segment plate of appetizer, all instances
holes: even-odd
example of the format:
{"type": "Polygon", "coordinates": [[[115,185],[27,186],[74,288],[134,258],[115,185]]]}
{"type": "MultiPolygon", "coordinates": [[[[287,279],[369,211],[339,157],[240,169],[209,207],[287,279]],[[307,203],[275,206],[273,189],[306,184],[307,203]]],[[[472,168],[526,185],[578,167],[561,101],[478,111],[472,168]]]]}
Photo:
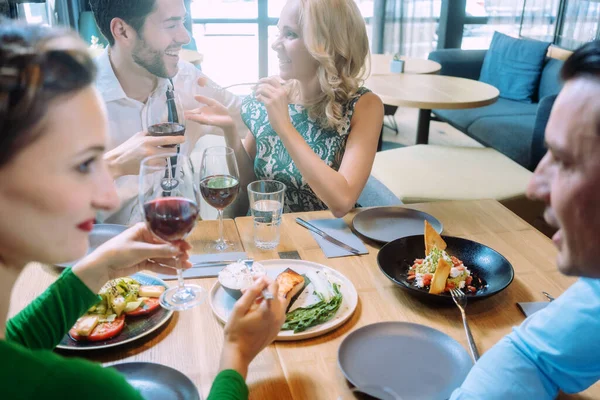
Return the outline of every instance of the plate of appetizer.
{"type": "MultiPolygon", "coordinates": [[[[125,225],[113,224],[94,224],[92,230],[88,235],[89,245],[87,254],[89,254],[102,244],[128,229],[129,227],[125,225]]],[[[56,266],[63,268],[71,267],[76,264],[80,260],[75,260],[67,263],[56,264],[56,266]]]]}
{"type": "Polygon", "coordinates": [[[456,288],[464,291],[468,297],[476,299],[492,296],[505,289],[514,280],[514,270],[509,261],[498,252],[480,243],[458,237],[440,236],[426,220],[424,235],[418,235],[397,239],[383,246],[378,255],[377,259],[380,269],[391,281],[412,294],[425,299],[446,301],[451,303],[452,299],[449,291],[456,288]]]}
{"type": "Polygon", "coordinates": [[[151,333],[166,323],[174,313],[159,306],[159,296],[166,290],[167,286],[165,282],[153,276],[138,272],[130,277],[118,278],[107,282],[99,292],[101,300],[80,317],[56,348],[71,350],[91,350],[108,348],[131,342],[151,333]]]}
{"type": "Polygon", "coordinates": [[[276,340],[289,341],[313,338],[328,333],[345,323],[352,315],[358,303],[358,294],[352,282],[338,271],[320,264],[302,260],[268,260],[254,263],[250,272],[236,263],[227,266],[219,275],[219,279],[210,290],[209,301],[214,314],[219,321],[226,323],[241,290],[252,284],[253,276],[267,275],[279,281],[279,293],[289,299],[289,304],[284,325],[276,340]]]}

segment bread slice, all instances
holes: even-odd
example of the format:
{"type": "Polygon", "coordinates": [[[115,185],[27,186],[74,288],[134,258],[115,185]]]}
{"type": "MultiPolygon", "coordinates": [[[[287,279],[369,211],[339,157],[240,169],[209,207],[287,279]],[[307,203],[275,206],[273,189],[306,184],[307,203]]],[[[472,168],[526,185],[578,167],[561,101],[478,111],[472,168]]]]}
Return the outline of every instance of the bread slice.
{"type": "Polygon", "coordinates": [[[305,282],[304,277],[289,268],[278,275],[276,280],[279,284],[279,295],[285,297],[288,301],[298,294],[304,287],[305,282]]]}
{"type": "Polygon", "coordinates": [[[428,256],[433,248],[436,247],[441,250],[445,250],[447,246],[445,242],[438,233],[426,219],[424,223],[425,227],[424,229],[425,249],[425,255],[428,256]]]}
{"type": "Polygon", "coordinates": [[[438,265],[431,281],[429,293],[432,294],[439,294],[444,292],[446,286],[446,282],[448,278],[452,266],[441,257],[439,257],[438,265]]]}

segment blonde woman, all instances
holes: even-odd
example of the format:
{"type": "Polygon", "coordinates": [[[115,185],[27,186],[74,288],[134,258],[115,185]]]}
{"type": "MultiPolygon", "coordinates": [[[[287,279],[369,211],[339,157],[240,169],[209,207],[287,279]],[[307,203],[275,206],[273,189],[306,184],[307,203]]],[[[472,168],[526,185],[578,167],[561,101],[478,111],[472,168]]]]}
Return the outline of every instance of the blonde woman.
{"type": "Polygon", "coordinates": [[[383,105],[379,98],[361,85],[369,50],[368,40],[364,21],[354,0],[289,0],[283,8],[278,24],[279,36],[272,46],[279,58],[280,76],[260,79],[253,94],[244,100],[242,107],[242,118],[252,133],[241,142],[235,135],[233,121],[224,107],[212,100],[198,95],[197,100],[207,105],[187,112],[187,117],[198,122],[223,127],[227,143],[236,153],[240,167],[242,188],[252,179],[274,179],[286,184],[285,212],[291,212],[330,209],[336,217],[341,217],[353,208],[369,177],[383,120],[383,105]]]}

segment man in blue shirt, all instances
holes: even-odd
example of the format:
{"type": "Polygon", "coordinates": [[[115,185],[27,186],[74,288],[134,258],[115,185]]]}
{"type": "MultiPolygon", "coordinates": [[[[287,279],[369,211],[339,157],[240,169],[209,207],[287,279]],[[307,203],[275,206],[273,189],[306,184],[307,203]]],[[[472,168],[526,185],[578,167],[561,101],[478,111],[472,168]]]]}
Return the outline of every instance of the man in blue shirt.
{"type": "Polygon", "coordinates": [[[554,105],[546,131],[547,153],[538,166],[528,188],[528,197],[546,202],[547,206],[544,216],[547,222],[558,229],[552,239],[559,251],[556,264],[563,274],[582,277],[561,296],[526,320],[487,352],[472,369],[462,386],[453,393],[451,399],[554,399],[559,392],[574,393],[582,391],[600,380],[600,41],[594,41],[578,49],[565,63],[561,72],[565,84],[554,105]]]}

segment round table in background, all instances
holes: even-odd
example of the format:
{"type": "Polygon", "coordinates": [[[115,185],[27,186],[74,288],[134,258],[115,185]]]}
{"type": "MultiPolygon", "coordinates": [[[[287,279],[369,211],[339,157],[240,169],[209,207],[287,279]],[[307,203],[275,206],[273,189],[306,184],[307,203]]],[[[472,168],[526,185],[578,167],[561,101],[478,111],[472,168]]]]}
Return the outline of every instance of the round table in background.
{"type": "Polygon", "coordinates": [[[499,96],[499,90],[491,85],[470,79],[447,76],[420,74],[394,74],[390,75],[373,75],[367,79],[366,86],[381,98],[383,103],[390,105],[416,108],[420,108],[417,131],[417,144],[427,144],[428,140],[431,113],[431,109],[460,109],[475,108],[493,104],[499,96]]]}
{"type": "MultiPolygon", "coordinates": [[[[441,69],[441,65],[435,61],[424,59],[401,56],[399,58],[405,62],[404,73],[409,74],[437,74],[441,69]]],[[[371,54],[371,65],[370,76],[389,75],[399,75],[390,71],[390,63],[393,58],[393,55],[383,54],[371,54]]]]}

